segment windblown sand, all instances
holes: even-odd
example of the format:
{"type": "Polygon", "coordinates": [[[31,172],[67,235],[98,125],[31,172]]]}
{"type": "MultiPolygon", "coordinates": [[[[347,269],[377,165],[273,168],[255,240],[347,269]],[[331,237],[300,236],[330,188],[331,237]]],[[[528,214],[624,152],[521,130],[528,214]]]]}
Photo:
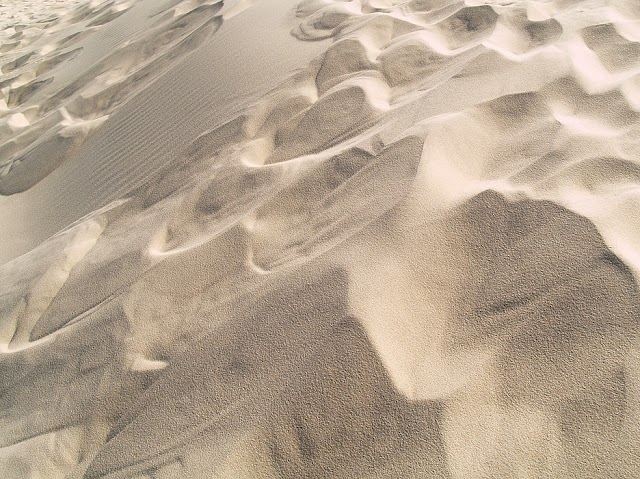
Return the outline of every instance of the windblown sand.
{"type": "Polygon", "coordinates": [[[0,1],[0,478],[168,479],[173,478],[446,478],[451,479],[640,478],[640,4],[633,0],[140,0],[0,1]]]}

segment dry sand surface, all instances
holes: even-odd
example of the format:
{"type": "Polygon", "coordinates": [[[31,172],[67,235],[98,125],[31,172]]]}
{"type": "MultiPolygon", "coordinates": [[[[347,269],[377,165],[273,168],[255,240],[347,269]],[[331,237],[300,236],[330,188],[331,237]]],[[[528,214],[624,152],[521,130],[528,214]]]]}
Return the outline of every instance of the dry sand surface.
{"type": "Polygon", "coordinates": [[[257,478],[640,479],[640,4],[634,0],[147,0],[41,1],[0,0],[0,479],[81,479],[257,478]]]}

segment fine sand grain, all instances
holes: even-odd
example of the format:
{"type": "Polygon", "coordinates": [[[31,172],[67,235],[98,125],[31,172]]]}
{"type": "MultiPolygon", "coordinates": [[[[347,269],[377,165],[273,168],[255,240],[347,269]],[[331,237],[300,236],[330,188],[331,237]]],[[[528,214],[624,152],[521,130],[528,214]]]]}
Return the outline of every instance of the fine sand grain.
{"type": "Polygon", "coordinates": [[[633,0],[132,0],[43,2],[43,6],[12,0],[0,6],[0,478],[168,478],[420,478],[475,479],[556,478],[637,479],[640,473],[640,9],[633,0]]]}

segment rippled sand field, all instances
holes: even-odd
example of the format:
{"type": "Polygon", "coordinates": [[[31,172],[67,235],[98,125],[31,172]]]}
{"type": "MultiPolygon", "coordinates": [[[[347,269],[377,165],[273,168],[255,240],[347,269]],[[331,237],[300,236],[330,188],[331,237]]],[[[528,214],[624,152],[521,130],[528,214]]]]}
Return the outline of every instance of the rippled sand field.
{"type": "Polygon", "coordinates": [[[41,478],[213,478],[640,479],[640,5],[634,0],[116,0],[33,2],[10,0],[0,5],[0,478],[41,478]]]}

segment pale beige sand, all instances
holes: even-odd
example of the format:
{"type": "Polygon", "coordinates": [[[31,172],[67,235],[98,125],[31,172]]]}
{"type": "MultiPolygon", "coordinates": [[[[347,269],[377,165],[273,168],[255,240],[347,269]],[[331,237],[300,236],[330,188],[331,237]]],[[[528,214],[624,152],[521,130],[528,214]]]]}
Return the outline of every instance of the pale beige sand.
{"type": "Polygon", "coordinates": [[[640,9],[633,0],[285,0],[138,0],[115,0],[29,13],[14,0],[3,15],[0,66],[0,245],[0,478],[640,478],[640,290],[640,9]],[[20,26],[5,13],[20,11],[20,26]]]}

